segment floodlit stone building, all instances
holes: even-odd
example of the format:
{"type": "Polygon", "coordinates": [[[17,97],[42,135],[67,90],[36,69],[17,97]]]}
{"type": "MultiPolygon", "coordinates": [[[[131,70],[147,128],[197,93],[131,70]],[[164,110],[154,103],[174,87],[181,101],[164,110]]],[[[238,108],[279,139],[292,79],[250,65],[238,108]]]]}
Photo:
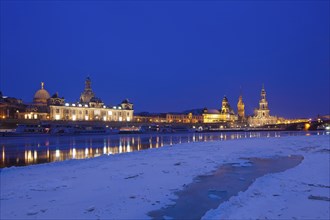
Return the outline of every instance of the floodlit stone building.
{"type": "Polygon", "coordinates": [[[226,96],[225,95],[222,101],[221,109],[220,110],[214,109],[204,109],[202,116],[203,116],[203,122],[205,123],[209,123],[228,122],[232,122],[237,121],[237,117],[238,118],[233,109],[232,109],[226,96]]]}
{"type": "Polygon", "coordinates": [[[249,125],[253,127],[267,125],[272,124],[276,124],[277,122],[277,117],[273,116],[270,115],[270,111],[268,106],[268,102],[266,98],[266,92],[263,85],[261,92],[261,98],[259,102],[259,108],[254,110],[254,116],[250,117],[249,117],[248,121],[249,125]]]}
{"type": "Polygon", "coordinates": [[[80,97],[80,101],[77,103],[64,103],[64,101],[59,100],[54,97],[55,99],[49,103],[50,113],[50,120],[58,120],[81,121],[111,121],[128,122],[133,120],[133,104],[126,98],[120,105],[114,106],[109,106],[105,105],[103,101],[99,98],[97,98],[92,90],[91,84],[91,80],[88,76],[85,82],[85,88],[80,97]]]}
{"type": "Polygon", "coordinates": [[[193,115],[192,113],[184,114],[175,114],[171,113],[173,114],[166,114],[166,119],[167,123],[200,123],[204,120],[203,119],[202,115],[193,115]]]}
{"type": "Polygon", "coordinates": [[[33,97],[33,102],[26,105],[26,107],[24,111],[18,113],[18,118],[21,119],[25,119],[44,120],[48,120],[49,118],[49,109],[48,102],[50,98],[51,98],[49,93],[44,87],[44,82],[41,82],[41,88],[35,92],[35,93],[33,97]]]}

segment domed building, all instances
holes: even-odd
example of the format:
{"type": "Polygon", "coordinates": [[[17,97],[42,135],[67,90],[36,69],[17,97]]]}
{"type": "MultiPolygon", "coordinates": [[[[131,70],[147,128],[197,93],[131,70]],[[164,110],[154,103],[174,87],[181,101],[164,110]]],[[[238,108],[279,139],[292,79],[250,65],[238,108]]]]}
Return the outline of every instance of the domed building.
{"type": "Polygon", "coordinates": [[[41,82],[41,89],[38,90],[35,94],[33,100],[34,105],[45,105],[46,107],[49,97],[50,99],[50,95],[47,90],[44,89],[44,82],[41,82]]]}
{"type": "Polygon", "coordinates": [[[50,119],[53,120],[79,121],[109,121],[128,122],[133,120],[133,104],[128,101],[128,100],[120,105],[113,106],[109,106],[105,105],[101,98],[96,97],[92,89],[91,82],[91,78],[87,77],[85,81],[85,86],[84,90],[81,94],[78,102],[74,103],[64,103],[64,98],[60,103],[55,105],[51,104],[49,105],[50,111],[50,119]]]}
{"type": "Polygon", "coordinates": [[[18,118],[23,119],[45,120],[49,120],[49,101],[51,97],[47,90],[44,89],[44,82],[41,82],[41,87],[34,95],[33,99],[33,103],[27,104],[25,110],[21,112],[18,113],[18,118]]]}

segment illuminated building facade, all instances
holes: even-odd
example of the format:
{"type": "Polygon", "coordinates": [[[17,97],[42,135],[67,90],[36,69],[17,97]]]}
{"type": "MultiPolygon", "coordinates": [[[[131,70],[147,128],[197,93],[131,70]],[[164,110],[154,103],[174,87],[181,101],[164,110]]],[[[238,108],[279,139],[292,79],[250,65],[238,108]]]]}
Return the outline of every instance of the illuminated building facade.
{"type": "Polygon", "coordinates": [[[226,96],[225,96],[222,101],[222,105],[220,115],[220,120],[223,121],[236,121],[237,119],[237,115],[235,115],[235,113],[233,109],[232,109],[226,96]]]}
{"type": "Polygon", "coordinates": [[[165,113],[153,113],[143,112],[136,115],[134,115],[134,120],[135,122],[144,123],[165,123],[167,122],[166,115],[165,113]]]}
{"type": "Polygon", "coordinates": [[[254,127],[257,126],[261,126],[271,124],[276,124],[277,122],[277,117],[273,116],[270,116],[270,111],[268,107],[268,102],[266,98],[266,92],[263,85],[261,92],[261,98],[259,102],[259,108],[254,110],[254,116],[250,117],[248,120],[249,125],[254,127]]]}
{"type": "Polygon", "coordinates": [[[205,123],[209,123],[228,122],[232,122],[237,121],[237,116],[234,112],[230,105],[228,100],[226,96],[225,96],[222,101],[221,109],[220,110],[212,109],[204,109],[202,116],[203,116],[203,122],[205,123]]]}
{"type": "Polygon", "coordinates": [[[203,111],[202,115],[203,121],[203,123],[216,123],[221,122],[221,115],[219,110],[215,109],[206,109],[206,107],[203,111]]]}
{"type": "Polygon", "coordinates": [[[23,119],[45,120],[49,120],[49,111],[48,100],[51,98],[48,92],[44,87],[44,82],[41,82],[41,88],[34,93],[33,101],[32,103],[27,105],[25,109],[25,111],[18,113],[18,118],[23,119]]]}
{"type": "Polygon", "coordinates": [[[88,76],[85,82],[85,88],[80,97],[80,101],[77,103],[64,103],[64,99],[58,97],[54,97],[49,100],[50,116],[50,120],[58,120],[81,121],[109,121],[128,122],[133,120],[133,104],[126,98],[120,105],[114,106],[106,106],[101,99],[96,97],[91,87],[91,80],[88,76]]]}
{"type": "Polygon", "coordinates": [[[117,121],[121,122],[124,121],[128,122],[133,120],[133,110],[126,107],[123,103],[117,106],[110,107],[103,105],[100,103],[96,103],[91,101],[87,104],[75,103],[67,103],[64,105],[50,105],[50,120],[59,120],[82,121],[117,121]]]}
{"type": "Polygon", "coordinates": [[[166,119],[167,123],[199,123],[203,122],[203,116],[201,115],[194,115],[191,113],[187,113],[189,114],[166,114],[166,119]]]}

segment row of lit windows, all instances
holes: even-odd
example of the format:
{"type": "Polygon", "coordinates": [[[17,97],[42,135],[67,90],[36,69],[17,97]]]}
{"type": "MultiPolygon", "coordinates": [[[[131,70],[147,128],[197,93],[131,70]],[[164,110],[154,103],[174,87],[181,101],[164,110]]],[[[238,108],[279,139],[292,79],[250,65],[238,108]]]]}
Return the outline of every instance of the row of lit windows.
{"type": "MultiPolygon", "coordinates": [[[[95,105],[88,106],[90,105],[87,104],[83,104],[85,105],[81,104],[77,104],[73,103],[74,104],[65,103],[65,106],[70,107],[68,106],[77,107],[95,107],[95,105]]],[[[117,106],[113,106],[112,109],[122,109],[122,107],[118,106],[117,108],[117,106]]],[[[104,105],[103,104],[103,108],[110,108],[108,107],[104,105]]]]}
{"type": "MultiPolygon", "coordinates": [[[[108,111],[108,115],[110,116],[114,115],[115,117],[117,114],[116,112],[108,111]]],[[[63,114],[70,114],[70,110],[66,109],[62,111],[65,113],[63,114]]],[[[119,117],[120,116],[124,116],[125,114],[124,112],[118,112],[119,117]]],[[[55,113],[58,114],[60,113],[60,109],[56,108],[58,109],[55,109],[55,113]]],[[[97,110],[93,112],[96,114],[100,114],[100,112],[101,111],[97,110]]],[[[72,115],[73,114],[76,114],[76,111],[75,110],[71,110],[72,115]]],[[[127,116],[130,116],[130,112],[126,112],[126,117],[127,116]]],[[[89,114],[88,110],[85,110],[85,114],[87,115],[89,114]]],[[[82,113],[82,111],[77,112],[81,115],[82,113]]],[[[104,116],[105,112],[103,111],[102,111],[104,116]]]]}
{"type": "MultiPolygon", "coordinates": [[[[123,117],[118,117],[118,120],[117,119],[117,117],[109,118],[108,118],[105,116],[99,118],[99,116],[96,116],[95,119],[98,120],[102,119],[104,121],[121,121],[119,122],[124,121],[131,121],[131,117],[126,117],[126,119],[123,119],[123,117]]],[[[71,119],[73,121],[79,121],[84,120],[86,121],[93,120],[86,115],[84,118],[80,117],[76,118],[78,117],[76,115],[72,115],[71,119]]],[[[55,116],[55,120],[61,120],[61,116],[57,114],[55,116]]],[[[70,120],[68,117],[65,117],[66,120],[70,120]]]]}

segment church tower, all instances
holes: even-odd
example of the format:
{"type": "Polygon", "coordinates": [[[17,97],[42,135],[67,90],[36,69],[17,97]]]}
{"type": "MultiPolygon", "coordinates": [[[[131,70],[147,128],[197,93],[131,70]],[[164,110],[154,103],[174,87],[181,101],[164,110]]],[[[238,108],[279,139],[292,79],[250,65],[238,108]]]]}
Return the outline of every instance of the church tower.
{"type": "Polygon", "coordinates": [[[80,102],[83,103],[89,103],[92,98],[96,96],[95,95],[92,90],[91,85],[91,81],[90,77],[87,77],[85,83],[85,88],[80,97],[80,102]]]}
{"type": "Polygon", "coordinates": [[[228,100],[226,96],[223,97],[225,98],[223,98],[221,107],[220,112],[222,114],[234,114],[234,112],[230,105],[228,100]]]}
{"type": "Polygon", "coordinates": [[[239,98],[237,105],[238,113],[238,119],[240,120],[244,120],[245,118],[245,107],[244,103],[242,99],[242,95],[240,95],[239,98]]]}
{"type": "Polygon", "coordinates": [[[266,118],[270,116],[270,114],[269,116],[270,111],[268,107],[268,103],[266,99],[266,92],[264,88],[264,84],[262,87],[261,94],[261,98],[259,102],[259,109],[255,110],[255,116],[261,118],[266,118]]]}

